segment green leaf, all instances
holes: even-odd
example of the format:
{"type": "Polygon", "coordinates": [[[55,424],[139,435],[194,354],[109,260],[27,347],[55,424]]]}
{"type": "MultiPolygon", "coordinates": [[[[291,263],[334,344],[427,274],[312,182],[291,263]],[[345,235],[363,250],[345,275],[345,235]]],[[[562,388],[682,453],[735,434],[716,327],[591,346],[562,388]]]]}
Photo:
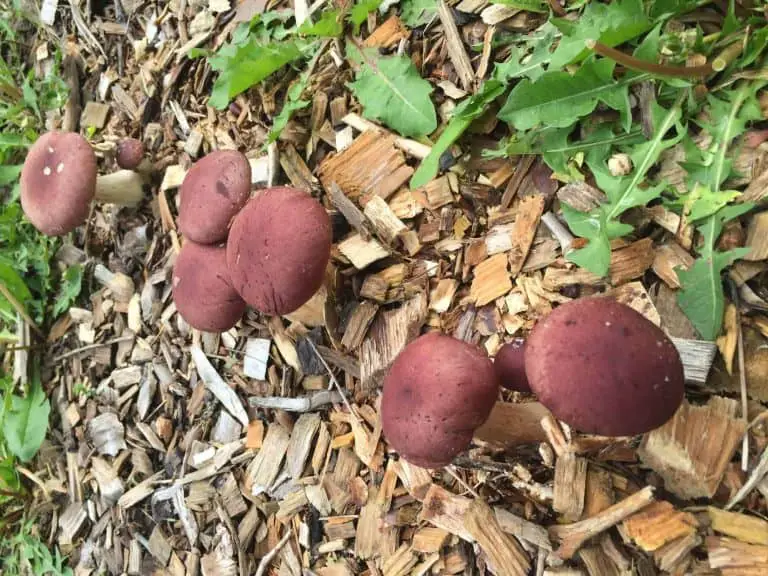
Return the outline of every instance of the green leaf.
{"type": "Polygon", "coordinates": [[[7,445],[11,452],[21,460],[26,462],[32,459],[39,449],[45,437],[48,426],[48,418],[50,410],[50,405],[39,382],[35,381],[25,398],[13,394],[11,409],[5,417],[3,424],[3,431],[7,445]]]}
{"type": "Polygon", "coordinates": [[[355,46],[348,45],[351,59],[361,58],[362,64],[357,73],[357,79],[348,85],[362,106],[364,116],[370,119],[380,121],[403,136],[410,137],[422,136],[433,132],[437,126],[437,118],[435,109],[430,97],[433,89],[430,83],[422,78],[410,58],[403,56],[378,56],[376,49],[366,49],[362,56],[355,46]]]}
{"type": "Polygon", "coordinates": [[[209,102],[215,108],[222,109],[226,107],[232,98],[262,81],[289,63],[302,57],[308,45],[297,40],[281,42],[271,42],[265,45],[259,44],[257,39],[253,39],[243,46],[229,46],[232,50],[220,50],[215,57],[208,60],[212,68],[219,72],[209,102]]]}
{"type": "Polygon", "coordinates": [[[437,4],[436,0],[402,0],[401,5],[400,19],[409,27],[415,28],[428,23],[437,13],[437,4]]]}
{"type": "Polygon", "coordinates": [[[31,144],[20,134],[7,133],[7,134],[0,133],[0,148],[18,148],[27,147],[31,144]]]}
{"type": "Polygon", "coordinates": [[[701,336],[707,340],[715,340],[719,334],[721,329],[724,309],[724,297],[721,276],[723,270],[738,259],[742,258],[750,252],[751,248],[739,248],[726,252],[714,252],[708,256],[697,259],[689,270],[676,270],[682,286],[678,294],[677,300],[679,305],[701,336]]]}
{"type": "Polygon", "coordinates": [[[547,3],[542,0],[491,0],[492,3],[499,4],[526,11],[540,13],[546,13],[548,10],[547,3]]]}
{"type": "Polygon", "coordinates": [[[272,128],[269,133],[265,146],[277,141],[282,131],[288,123],[294,112],[305,108],[311,104],[311,100],[302,100],[301,96],[307,86],[309,75],[305,72],[296,83],[291,86],[288,91],[287,98],[279,114],[274,118],[272,128]]]}
{"type": "MultiPolygon", "coordinates": [[[[600,101],[620,112],[623,117],[630,121],[629,106],[628,81],[615,81],[612,76],[615,65],[614,60],[590,58],[572,75],[562,71],[548,71],[536,81],[522,80],[512,91],[504,106],[499,113],[499,118],[511,124],[518,130],[525,130],[538,126],[567,127],[594,110],[600,101]]],[[[629,127],[625,122],[627,132],[629,127]]]]}
{"type": "Polygon", "coordinates": [[[590,153],[586,158],[594,176],[598,188],[604,192],[609,200],[587,216],[574,210],[564,210],[564,215],[569,226],[577,234],[590,240],[586,256],[583,250],[571,252],[567,258],[600,276],[605,276],[608,272],[610,261],[610,240],[624,235],[631,231],[631,227],[617,222],[618,218],[627,210],[636,206],[642,206],[660,195],[664,188],[664,184],[642,187],[647,173],[656,162],[663,151],[678,142],[686,132],[680,123],[682,102],[687,94],[683,91],[668,112],[655,103],[653,110],[656,122],[654,139],[632,147],[629,154],[633,164],[633,171],[629,176],[615,177],[610,174],[602,156],[590,153]],[[678,135],[665,140],[665,136],[675,126],[678,135]]]}
{"type": "Polygon", "coordinates": [[[349,19],[353,26],[353,31],[355,35],[359,34],[361,25],[367,20],[368,14],[378,9],[379,6],[383,0],[361,0],[353,5],[349,14],[349,19]]]}
{"type": "Polygon", "coordinates": [[[62,276],[61,281],[53,310],[54,317],[69,309],[79,295],[81,290],[82,278],[82,267],[79,265],[74,265],[67,268],[62,276]]]}
{"type": "Polygon", "coordinates": [[[645,14],[642,0],[619,0],[608,3],[590,2],[577,23],[557,18],[551,20],[564,34],[552,57],[551,67],[559,69],[571,63],[582,60],[588,56],[589,52],[585,47],[585,41],[590,39],[597,40],[611,47],[616,46],[639,36],[651,28],[653,23],[645,14]]]}
{"type": "Polygon", "coordinates": [[[344,27],[338,10],[329,10],[321,14],[317,22],[313,23],[309,20],[305,21],[298,29],[299,34],[307,36],[312,36],[330,38],[338,37],[342,35],[344,27]]]}
{"type": "Polygon", "coordinates": [[[699,221],[714,214],[733,200],[740,196],[740,192],[731,190],[727,191],[714,191],[708,186],[697,182],[692,190],[685,196],[685,203],[688,221],[694,223],[699,221]]]}
{"type": "Polygon", "coordinates": [[[17,181],[20,175],[23,165],[0,165],[0,186],[7,186],[17,181]]]}

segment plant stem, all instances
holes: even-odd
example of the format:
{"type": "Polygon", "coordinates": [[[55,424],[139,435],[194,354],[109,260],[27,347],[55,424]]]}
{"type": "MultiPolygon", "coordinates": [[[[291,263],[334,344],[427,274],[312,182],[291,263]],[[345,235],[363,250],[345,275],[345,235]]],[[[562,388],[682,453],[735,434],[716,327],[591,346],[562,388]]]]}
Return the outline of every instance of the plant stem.
{"type": "Polygon", "coordinates": [[[690,67],[682,66],[668,66],[645,61],[631,56],[597,41],[589,39],[585,43],[588,48],[603,56],[614,60],[627,68],[644,71],[663,76],[684,77],[692,77],[690,78],[703,77],[713,72],[712,65],[708,63],[702,66],[694,66],[690,67]]]}

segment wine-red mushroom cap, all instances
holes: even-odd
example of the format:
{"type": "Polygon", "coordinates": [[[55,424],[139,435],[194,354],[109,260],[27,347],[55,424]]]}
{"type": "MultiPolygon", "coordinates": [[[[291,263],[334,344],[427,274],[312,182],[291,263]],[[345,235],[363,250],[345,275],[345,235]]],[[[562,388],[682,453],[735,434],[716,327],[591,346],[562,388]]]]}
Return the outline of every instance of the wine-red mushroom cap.
{"type": "Polygon", "coordinates": [[[204,244],[213,244],[225,240],[233,219],[246,203],[250,195],[251,181],[251,169],[247,158],[238,151],[230,150],[213,151],[194,164],[187,173],[181,186],[178,222],[179,230],[190,240],[204,244]]]}
{"type": "Polygon", "coordinates": [[[283,315],[294,311],[311,298],[322,286],[330,253],[332,238],[330,219],[324,207],[304,191],[287,187],[277,187],[263,190],[250,200],[233,222],[227,244],[227,261],[235,288],[247,303],[264,314],[283,315]]]}
{"type": "Polygon", "coordinates": [[[20,197],[22,209],[31,223],[41,232],[47,235],[56,236],[66,234],[86,221],[95,192],[97,173],[96,158],[88,142],[79,134],[71,132],[50,132],[41,136],[29,150],[20,176],[20,197]]]}
{"type": "Polygon", "coordinates": [[[144,153],[144,145],[140,140],[133,138],[126,138],[118,144],[116,152],[116,162],[120,168],[131,170],[136,169],[142,161],[144,153]]]}
{"type": "Polygon", "coordinates": [[[684,376],[682,363],[676,347],[661,329],[630,307],[606,297],[593,297],[575,300],[560,306],[537,324],[526,342],[525,363],[529,384],[540,400],[557,418],[581,431],[608,436],[629,436],[644,433],[661,426],[674,415],[684,397],[684,376]]]}
{"type": "Polygon", "coordinates": [[[172,286],[174,302],[179,313],[189,325],[200,330],[211,332],[220,332],[228,330],[235,325],[245,312],[246,304],[232,286],[226,263],[225,246],[200,245],[190,241],[185,241],[174,265],[172,286]]]}
{"type": "Polygon", "coordinates": [[[498,381],[491,361],[480,348],[443,334],[434,332],[420,337],[409,343],[394,361],[388,372],[383,385],[382,412],[383,432],[389,444],[406,460],[416,465],[428,468],[438,468],[449,464],[457,454],[469,446],[475,430],[488,418],[498,396],[498,381]]]}
{"type": "Polygon", "coordinates": [[[526,393],[530,393],[531,391],[525,371],[525,341],[519,337],[502,346],[497,353],[494,362],[494,367],[501,385],[508,389],[526,393]]]}

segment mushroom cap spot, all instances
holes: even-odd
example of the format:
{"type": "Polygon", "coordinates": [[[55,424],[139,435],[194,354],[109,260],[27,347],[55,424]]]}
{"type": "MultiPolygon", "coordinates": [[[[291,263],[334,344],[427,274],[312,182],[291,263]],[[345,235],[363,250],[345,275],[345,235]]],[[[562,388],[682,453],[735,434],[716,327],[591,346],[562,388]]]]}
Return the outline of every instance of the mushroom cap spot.
{"type": "Polygon", "coordinates": [[[233,327],[245,312],[246,304],[232,287],[226,263],[225,246],[202,245],[186,240],[174,264],[172,293],[177,310],[189,325],[200,330],[211,332],[220,332],[228,330],[233,327]]]}
{"type": "Polygon", "coordinates": [[[544,405],[559,419],[581,431],[608,436],[630,436],[647,432],[662,425],[674,415],[684,397],[684,376],[682,362],[675,346],[661,329],[630,307],[606,297],[580,298],[561,305],[536,325],[526,342],[525,366],[530,387],[544,405]]]}
{"type": "Polygon", "coordinates": [[[277,187],[263,190],[250,200],[234,220],[227,243],[227,261],[235,289],[247,303],[264,314],[283,315],[292,312],[309,300],[322,286],[330,254],[332,238],[330,219],[322,205],[304,191],[288,187],[277,187]]]}
{"type": "Polygon", "coordinates": [[[97,172],[96,158],[88,142],[80,134],[69,132],[49,132],[42,135],[29,150],[20,177],[20,197],[22,209],[31,223],[41,232],[51,237],[66,234],[85,222],[94,196],[97,172]]]}
{"type": "Polygon", "coordinates": [[[116,161],[119,167],[123,169],[133,170],[138,167],[142,160],[144,155],[144,145],[140,140],[133,138],[126,138],[118,144],[116,152],[116,161]]]}
{"type": "Polygon", "coordinates": [[[530,393],[531,389],[525,371],[525,340],[517,338],[502,346],[497,353],[494,362],[494,368],[498,376],[501,386],[508,389],[526,393],[530,393]]]}
{"type": "Polygon", "coordinates": [[[414,340],[405,347],[392,364],[384,380],[381,410],[383,431],[388,442],[406,460],[416,465],[428,468],[438,468],[449,464],[454,457],[469,446],[475,430],[488,418],[498,395],[499,383],[491,361],[480,348],[438,332],[432,332],[414,340]]]}
{"type": "Polygon", "coordinates": [[[249,199],[251,187],[251,169],[248,160],[242,153],[232,150],[218,150],[207,155],[193,165],[187,173],[180,189],[179,215],[177,222],[182,234],[195,242],[205,244],[214,244],[225,240],[233,220],[249,199]]]}

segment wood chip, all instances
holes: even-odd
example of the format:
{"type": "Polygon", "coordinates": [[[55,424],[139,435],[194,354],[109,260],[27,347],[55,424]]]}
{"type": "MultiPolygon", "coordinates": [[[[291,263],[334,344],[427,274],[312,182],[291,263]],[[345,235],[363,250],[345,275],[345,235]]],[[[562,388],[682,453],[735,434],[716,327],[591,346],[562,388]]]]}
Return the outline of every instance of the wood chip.
{"type": "Polygon", "coordinates": [[[711,522],[710,526],[713,531],[723,534],[727,536],[749,544],[756,544],[764,546],[768,546],[768,521],[758,517],[721,510],[710,505],[707,510],[711,522]]]}
{"type": "Polygon", "coordinates": [[[257,455],[248,466],[245,473],[245,488],[250,495],[257,496],[266,491],[272,486],[282,467],[283,459],[287,451],[290,435],[281,425],[274,423],[269,428],[261,449],[257,455]]]}
{"type": "Polygon", "coordinates": [[[99,454],[103,455],[116,456],[122,450],[127,448],[124,438],[124,427],[118,416],[114,413],[110,412],[106,412],[90,420],[88,425],[88,429],[91,441],[99,454]]]}
{"type": "Polygon", "coordinates": [[[383,245],[373,238],[366,240],[358,233],[354,233],[338,244],[339,251],[359,270],[363,270],[373,263],[389,256],[389,252],[383,245]]]}
{"type": "Polygon", "coordinates": [[[509,255],[510,271],[513,277],[520,273],[530,250],[545,206],[545,200],[543,195],[536,194],[524,197],[520,202],[512,231],[512,243],[509,255]]]}
{"type": "Polygon", "coordinates": [[[239,398],[233,389],[227,385],[212,365],[208,360],[204,352],[198,346],[191,346],[190,352],[199,374],[205,385],[230,414],[234,417],[246,428],[249,422],[248,416],[239,398]]]}
{"type": "Polygon", "coordinates": [[[652,552],[677,539],[694,534],[698,526],[696,519],[692,514],[676,510],[673,505],[665,501],[658,501],[651,504],[638,513],[631,516],[624,521],[619,529],[626,540],[631,540],[642,549],[647,552],[652,552]]]}
{"type": "Polygon", "coordinates": [[[490,507],[481,500],[477,499],[471,502],[464,519],[465,527],[488,557],[491,570],[499,576],[525,576],[529,572],[531,565],[530,560],[518,542],[503,531],[490,507]]]}
{"type": "Polygon", "coordinates": [[[579,519],[584,509],[587,473],[587,460],[570,452],[565,452],[557,459],[555,471],[553,509],[557,512],[561,513],[566,521],[575,521],[579,519]]]}
{"type": "Polygon", "coordinates": [[[739,406],[737,401],[714,396],[705,406],[694,406],[685,401],[672,419],[662,426],[645,435],[638,449],[639,458],[662,477],[666,488],[682,498],[712,497],[720,484],[726,469],[745,431],[744,419],[736,418],[739,406]]]}
{"type": "Polygon", "coordinates": [[[747,261],[759,261],[768,259],[768,211],[763,211],[752,216],[747,231],[747,236],[745,246],[751,249],[749,253],[743,257],[747,261]]]}
{"type": "Polygon", "coordinates": [[[507,258],[505,254],[497,254],[485,260],[474,269],[474,278],[470,290],[470,299],[478,306],[483,306],[508,293],[512,288],[512,284],[507,266],[508,262],[507,258]]]}
{"type": "Polygon", "coordinates": [[[288,470],[294,480],[301,478],[313,445],[313,441],[319,427],[321,419],[319,415],[315,413],[305,413],[300,416],[294,426],[286,453],[286,457],[288,470]]]}

